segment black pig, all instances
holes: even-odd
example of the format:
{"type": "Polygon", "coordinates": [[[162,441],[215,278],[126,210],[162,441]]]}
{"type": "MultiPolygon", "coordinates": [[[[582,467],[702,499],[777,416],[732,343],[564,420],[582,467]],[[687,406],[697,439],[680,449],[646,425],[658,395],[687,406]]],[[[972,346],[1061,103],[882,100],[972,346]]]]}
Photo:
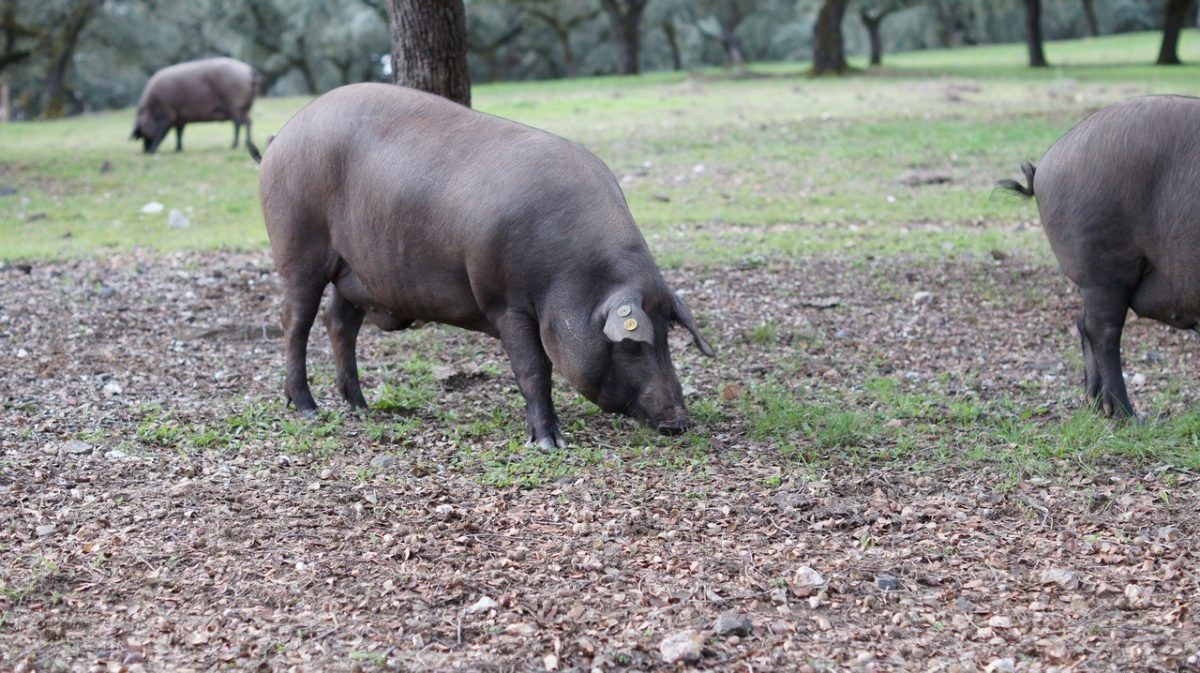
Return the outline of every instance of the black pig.
{"type": "Polygon", "coordinates": [[[686,306],[666,285],[627,206],[616,179],[602,161],[578,145],[545,132],[463,107],[434,95],[387,84],[357,84],[332,90],[298,112],[269,145],[261,164],[260,195],[274,259],[283,284],[287,399],[306,414],[317,408],[305,375],[307,339],[326,284],[334,285],[327,314],[341,395],[354,407],[366,408],[356,368],[356,336],[365,317],[384,330],[404,329],[417,320],[446,323],[501,338],[525,402],[529,442],[543,448],[565,447],[551,400],[551,368],[556,367],[575,388],[605,411],[629,415],[665,433],[680,433],[689,426],[684,401],[668,350],[667,333],[673,322],[685,326],[704,355],[714,355],[686,306]]]}
{"type": "Polygon", "coordinates": [[[1200,99],[1180,96],[1145,96],[1112,105],[1086,118],[1050,147],[1036,169],[1028,161],[1022,166],[1028,185],[1005,179],[998,186],[1037,200],[1042,223],[1061,269],[1080,289],[1085,307],[1077,322],[1083,349],[1087,397],[1108,415],[1129,416],[1133,414],[1122,372],[1120,339],[1128,310],[1178,328],[1195,330],[1200,324],[1200,99]]]}
{"type": "Polygon", "coordinates": [[[149,79],[140,98],[132,138],[142,140],[144,152],[153,154],[172,127],[176,132],[176,151],[182,151],[182,133],[185,123],[232,120],[234,124],[233,148],[237,146],[240,127],[246,125],[246,140],[250,142],[251,121],[249,112],[257,93],[260,77],[258,72],[248,64],[231,58],[219,57],[176,64],[161,69],[149,79]]]}

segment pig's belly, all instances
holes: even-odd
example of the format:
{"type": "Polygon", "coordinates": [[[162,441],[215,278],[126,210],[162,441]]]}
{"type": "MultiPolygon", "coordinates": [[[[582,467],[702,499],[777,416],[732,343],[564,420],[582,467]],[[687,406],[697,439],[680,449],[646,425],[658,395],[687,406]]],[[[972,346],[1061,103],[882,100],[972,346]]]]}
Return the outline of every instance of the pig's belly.
{"type": "Polygon", "coordinates": [[[1156,269],[1152,269],[1142,278],[1132,294],[1130,301],[1131,308],[1140,316],[1153,319],[1180,329],[1200,329],[1200,277],[1193,273],[1181,273],[1172,278],[1156,269]]]}
{"type": "Polygon", "coordinates": [[[477,304],[468,284],[448,274],[426,274],[422,279],[397,273],[384,278],[362,278],[347,265],[334,281],[339,293],[348,301],[366,313],[367,319],[383,330],[389,331],[409,328],[415,321],[438,322],[496,335],[495,329],[477,304]]]}

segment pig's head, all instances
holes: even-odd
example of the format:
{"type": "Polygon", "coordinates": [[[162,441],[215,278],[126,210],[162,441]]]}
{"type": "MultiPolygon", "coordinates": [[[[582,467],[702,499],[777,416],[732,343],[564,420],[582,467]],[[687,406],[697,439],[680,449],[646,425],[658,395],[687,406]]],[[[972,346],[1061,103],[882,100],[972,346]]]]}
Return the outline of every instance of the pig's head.
{"type": "Polygon", "coordinates": [[[681,388],[672,363],[667,338],[668,330],[676,323],[690,332],[697,347],[708,357],[714,356],[713,350],[700,333],[688,307],[671,292],[664,289],[653,296],[628,288],[615,291],[599,303],[587,321],[566,333],[543,335],[556,366],[580,393],[605,411],[627,415],[666,434],[678,434],[690,426],[681,388]]]}
{"type": "Polygon", "coordinates": [[[148,154],[154,153],[161,142],[168,132],[171,126],[170,115],[164,105],[156,97],[150,97],[145,103],[139,107],[131,139],[141,139],[143,143],[143,151],[148,154]]]}

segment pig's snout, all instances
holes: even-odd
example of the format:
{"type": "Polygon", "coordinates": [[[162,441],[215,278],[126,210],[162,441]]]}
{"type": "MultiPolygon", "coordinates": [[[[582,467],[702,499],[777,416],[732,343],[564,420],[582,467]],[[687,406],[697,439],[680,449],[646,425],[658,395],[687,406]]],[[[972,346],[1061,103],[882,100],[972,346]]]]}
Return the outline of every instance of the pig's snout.
{"type": "Polygon", "coordinates": [[[679,409],[673,417],[653,424],[654,428],[661,433],[667,435],[676,435],[681,434],[690,428],[691,423],[686,413],[683,409],[679,409]]]}

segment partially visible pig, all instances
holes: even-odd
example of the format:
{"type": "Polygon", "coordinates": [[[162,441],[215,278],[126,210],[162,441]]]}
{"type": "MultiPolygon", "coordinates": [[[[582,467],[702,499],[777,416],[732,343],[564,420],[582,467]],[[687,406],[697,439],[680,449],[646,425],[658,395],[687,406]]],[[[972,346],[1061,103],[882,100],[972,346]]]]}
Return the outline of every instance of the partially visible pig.
{"type": "Polygon", "coordinates": [[[241,124],[246,126],[246,141],[250,142],[251,121],[248,113],[258,92],[259,74],[250,65],[231,58],[220,57],[187,62],[165,67],[154,74],[147,83],[139,101],[136,122],[131,138],[143,140],[144,153],[154,153],[171,128],[176,130],[176,151],[182,151],[182,133],[185,123],[232,120],[235,128],[233,146],[237,148],[241,124]]]}
{"type": "Polygon", "coordinates": [[[998,186],[1037,200],[1043,225],[1061,269],[1081,290],[1084,309],[1077,322],[1083,349],[1087,397],[1108,415],[1129,416],[1133,414],[1122,372],[1120,340],[1128,309],[1177,328],[1196,329],[1200,324],[1200,99],[1180,96],[1145,96],[1112,105],[1086,118],[1049,148],[1037,168],[1027,162],[1022,166],[1028,185],[1005,179],[998,186]]]}
{"type": "Polygon", "coordinates": [[[551,368],[555,366],[578,391],[605,411],[629,415],[665,433],[683,432],[690,424],[668,347],[667,333],[673,323],[685,326],[704,355],[714,355],[688,309],[663,280],[610,169],[579,145],[542,131],[466,108],[434,95],[387,84],[357,84],[334,89],[299,111],[273,140],[261,161],[260,196],[274,260],[282,279],[287,370],[284,394],[300,411],[310,413],[317,408],[306,375],[306,342],[326,285],[334,284],[327,315],[341,395],[354,407],[365,408],[356,366],[356,336],[365,317],[384,330],[404,329],[417,320],[441,322],[501,338],[526,404],[528,440],[543,449],[566,446],[551,400],[551,368]]]}

